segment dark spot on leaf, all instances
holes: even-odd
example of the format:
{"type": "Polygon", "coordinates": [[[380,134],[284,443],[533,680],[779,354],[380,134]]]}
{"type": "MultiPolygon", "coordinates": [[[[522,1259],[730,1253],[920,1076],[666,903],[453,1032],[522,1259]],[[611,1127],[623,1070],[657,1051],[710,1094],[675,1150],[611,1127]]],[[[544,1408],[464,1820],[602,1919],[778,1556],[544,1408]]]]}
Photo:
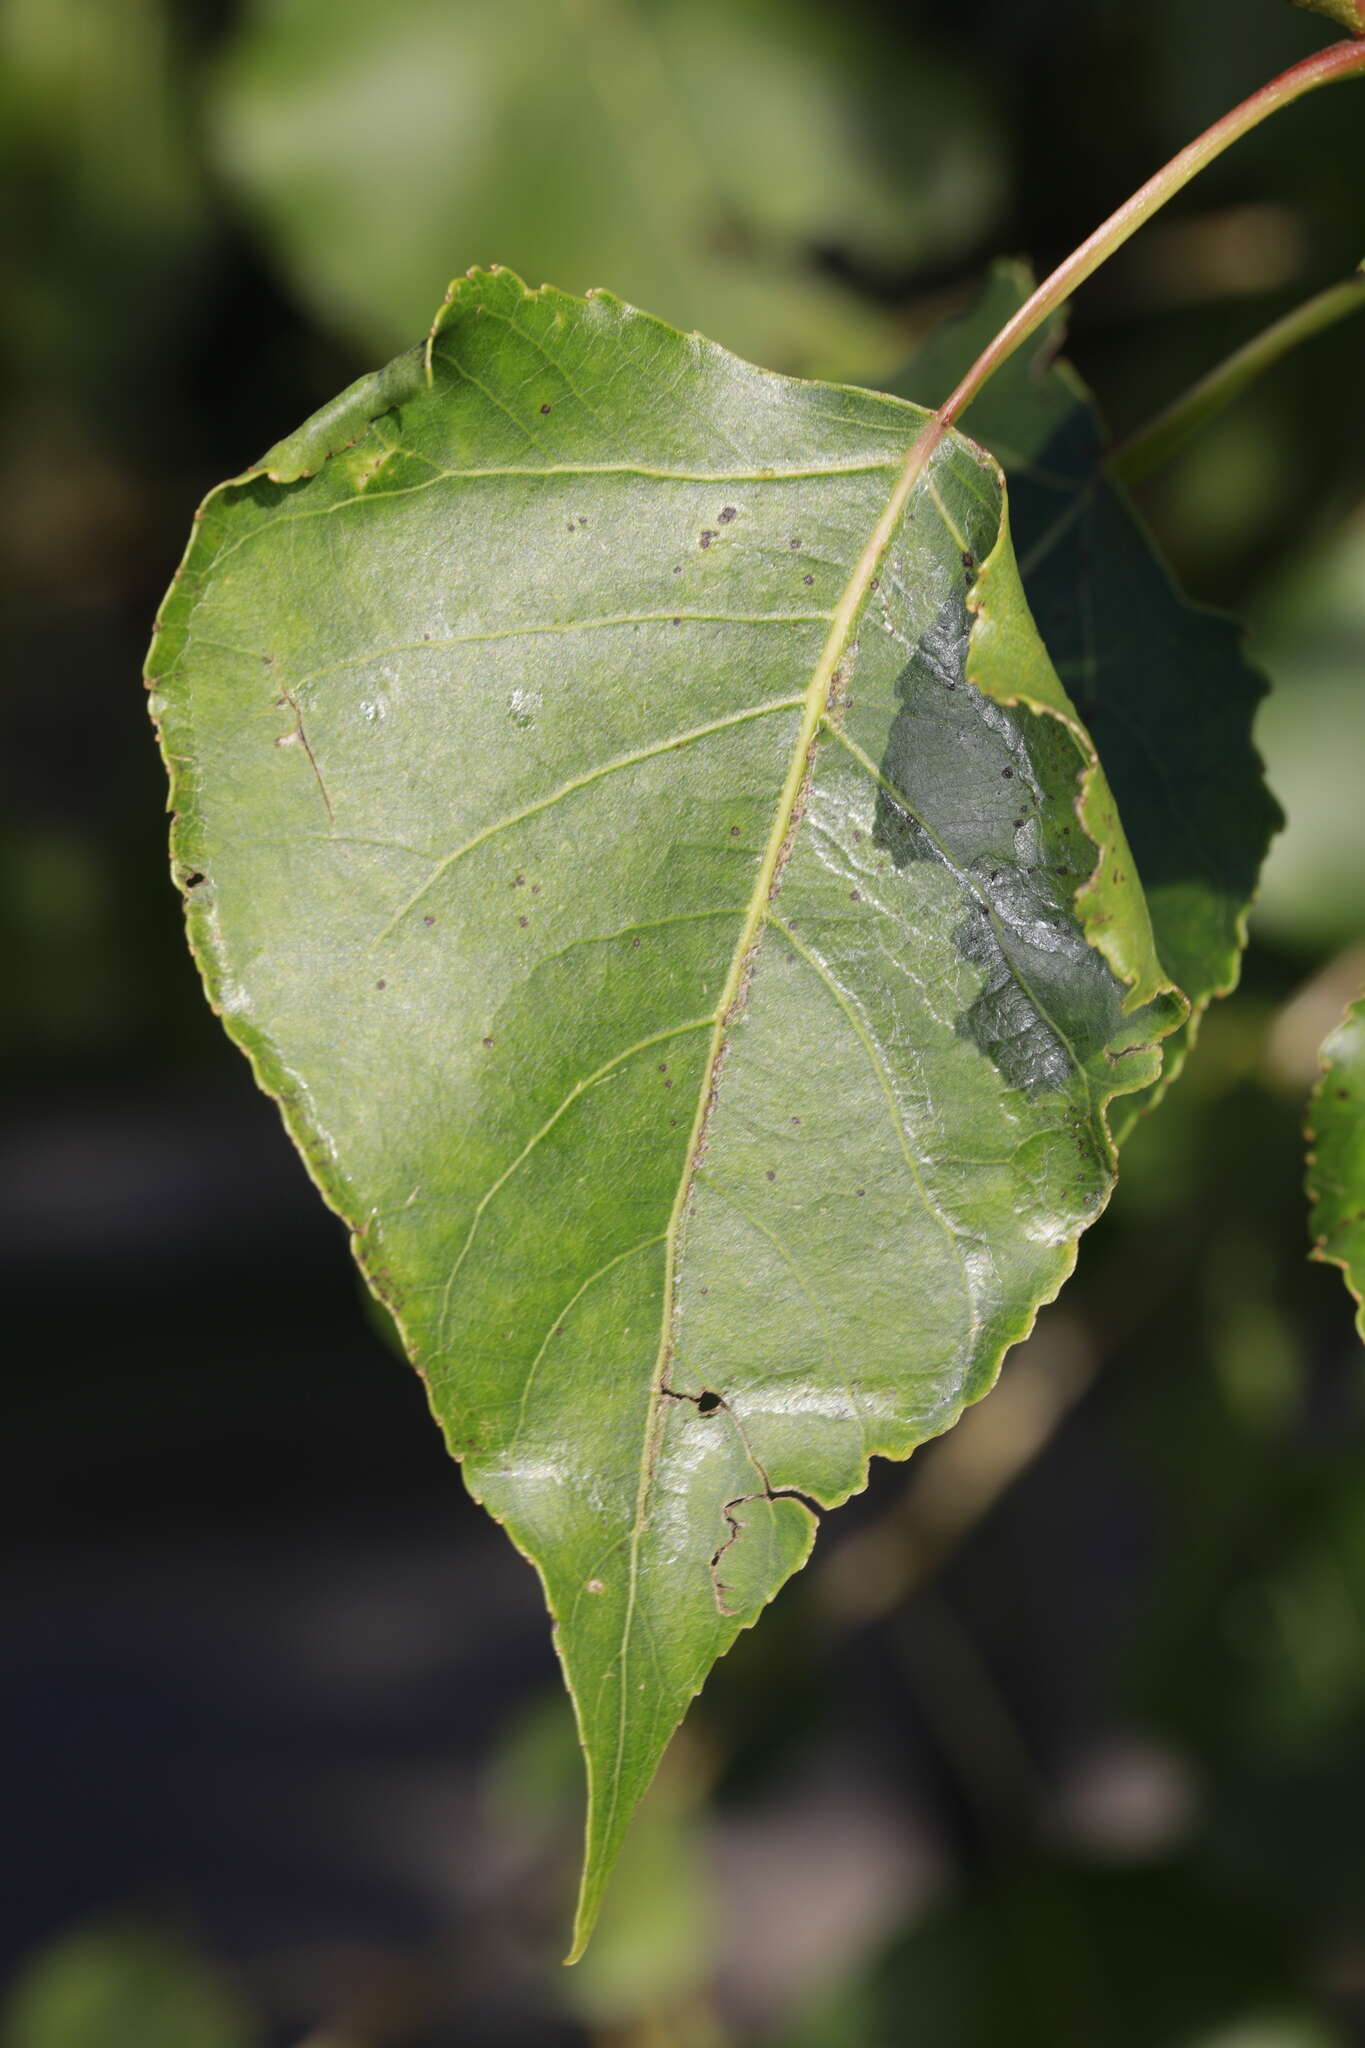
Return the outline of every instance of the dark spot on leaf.
{"type": "Polygon", "coordinates": [[[541,415],[547,415],[551,412],[551,407],[550,403],[543,403],[540,408],[541,415]]]}
{"type": "Polygon", "coordinates": [[[554,1329],[553,1334],[556,1338],[564,1334],[564,1326],[559,1326],[554,1329]]]}
{"type": "Polygon", "coordinates": [[[776,1177],[775,1171],[771,1169],[767,1171],[766,1177],[769,1182],[775,1181],[776,1177]]]}
{"type": "Polygon", "coordinates": [[[636,937],[632,942],[632,949],[636,949],[640,946],[641,942],[640,938],[636,937]]]}
{"type": "Polygon", "coordinates": [[[384,990],[387,985],[386,980],[382,979],[378,979],[375,984],[376,989],[380,990],[384,990]]]}
{"type": "Polygon", "coordinates": [[[680,626],[682,622],[680,617],[676,616],[672,619],[673,626],[678,627],[680,626]]]}
{"type": "Polygon", "coordinates": [[[1003,779],[1012,779],[1014,771],[1009,767],[1005,767],[1001,772],[1003,779]]]}
{"type": "Polygon", "coordinates": [[[860,891],[854,890],[850,892],[850,900],[857,902],[861,900],[860,891]]]}
{"type": "Polygon", "coordinates": [[[667,1063],[659,1063],[657,1071],[661,1073],[666,1073],[668,1070],[667,1063]]]}
{"type": "Polygon", "coordinates": [[[567,529],[571,534],[575,530],[573,521],[571,520],[567,522],[567,529]]]}
{"type": "Polygon", "coordinates": [[[717,531],[711,529],[707,529],[702,531],[699,537],[699,544],[702,550],[708,549],[713,539],[718,537],[717,531]]]}
{"type": "Polygon", "coordinates": [[[961,560],[964,567],[971,569],[975,567],[975,558],[973,554],[970,550],[964,550],[961,556],[961,560]]]}
{"type": "Polygon", "coordinates": [[[872,578],[869,586],[870,590],[875,591],[879,589],[880,585],[880,577],[872,578]]]}
{"type": "Polygon", "coordinates": [[[856,1196],[861,1197],[865,1195],[865,1189],[860,1187],[855,1190],[856,1196]]]}
{"type": "Polygon", "coordinates": [[[730,523],[737,515],[736,510],[733,506],[724,506],[718,516],[721,523],[726,524],[730,523]]]}
{"type": "Polygon", "coordinates": [[[790,541],[789,545],[792,550],[797,550],[801,548],[802,542],[799,537],[793,537],[790,541]]]}
{"type": "Polygon", "coordinates": [[[524,915],[518,916],[518,923],[520,927],[525,928],[529,925],[529,919],[524,915]]]}
{"type": "Polygon", "coordinates": [[[434,925],[435,919],[433,915],[428,914],[423,917],[422,921],[425,927],[430,927],[434,925]]]}
{"type": "Polygon", "coordinates": [[[482,1039],[482,1043],[485,1048],[492,1048],[494,1044],[494,1039],[490,1036],[486,1036],[482,1039]]]}
{"type": "Polygon", "coordinates": [[[588,524],[586,517],[579,517],[577,523],[580,528],[586,528],[588,524]]]}
{"type": "Polygon", "coordinates": [[[721,1396],[713,1391],[705,1389],[698,1398],[696,1403],[698,1414],[702,1416],[708,1416],[716,1412],[723,1404],[721,1396]]]}
{"type": "Polygon", "coordinates": [[[1348,1101],[1350,1098],[1348,1089],[1340,1088],[1336,1092],[1338,1101],[1348,1101]]]}
{"type": "Polygon", "coordinates": [[[813,585],[814,580],[813,576],[809,574],[803,577],[803,584],[808,587],[813,585]]]}

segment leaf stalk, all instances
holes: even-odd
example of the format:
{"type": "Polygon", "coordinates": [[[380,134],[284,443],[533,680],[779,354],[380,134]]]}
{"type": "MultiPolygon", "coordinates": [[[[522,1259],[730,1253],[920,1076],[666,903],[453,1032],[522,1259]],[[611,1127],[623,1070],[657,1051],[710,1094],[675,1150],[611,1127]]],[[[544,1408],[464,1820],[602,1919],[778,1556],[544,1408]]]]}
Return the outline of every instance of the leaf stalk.
{"type": "Polygon", "coordinates": [[[1112,475],[1127,486],[1141,482],[1160,467],[1199,430],[1294,349],[1358,311],[1365,310],[1365,267],[1364,263],[1355,274],[1308,299],[1239,348],[1136,431],[1111,454],[1107,465],[1112,475]]]}
{"type": "Polygon", "coordinates": [[[940,442],[977,396],[991,377],[1131,236],[1224,151],[1275,112],[1318,88],[1365,72],[1365,42],[1352,39],[1320,50],[1269,81],[1192,141],[1132,195],[1050,274],[989,344],[912,445],[901,481],[904,491],[923,473],[940,442]]]}

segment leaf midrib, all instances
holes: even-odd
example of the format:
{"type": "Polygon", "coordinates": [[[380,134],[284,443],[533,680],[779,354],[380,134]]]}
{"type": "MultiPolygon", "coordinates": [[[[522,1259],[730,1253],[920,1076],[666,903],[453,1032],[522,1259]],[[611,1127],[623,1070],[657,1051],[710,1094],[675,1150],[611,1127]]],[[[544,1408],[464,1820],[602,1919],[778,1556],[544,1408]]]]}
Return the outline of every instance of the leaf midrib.
{"type": "MultiPolygon", "coordinates": [[[[930,465],[943,437],[931,417],[906,451],[889,496],[831,616],[830,629],[803,696],[802,716],[770,831],[718,1005],[677,1191],[664,1235],[665,1257],[659,1345],[648,1399],[635,1512],[630,1535],[628,1584],[619,1655],[617,1744],[610,1782],[610,1803],[598,1837],[610,1832],[619,1801],[627,1718],[626,1668],[638,1593],[640,1553],[673,1343],[678,1247],[715,1089],[719,1062],[744,991],[746,974],[789,851],[790,835],[827,708],[830,688],[877,568],[893,538],[911,492],[930,465]]],[[[574,1952],[578,1953],[591,1921],[596,1873],[586,1871],[574,1952]]]]}

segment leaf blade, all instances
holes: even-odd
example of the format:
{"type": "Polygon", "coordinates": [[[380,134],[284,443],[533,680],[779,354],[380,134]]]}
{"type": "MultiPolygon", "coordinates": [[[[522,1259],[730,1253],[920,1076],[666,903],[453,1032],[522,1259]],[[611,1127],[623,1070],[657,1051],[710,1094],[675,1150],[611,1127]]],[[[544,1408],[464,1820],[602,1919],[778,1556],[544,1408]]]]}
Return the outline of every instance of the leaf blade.
{"type": "Polygon", "coordinates": [[[1118,939],[1102,957],[1084,901],[1099,855],[1121,844],[1111,806],[1078,812],[1103,783],[1065,694],[1047,672],[1012,572],[998,471],[965,441],[945,442],[911,503],[903,454],[924,416],[902,402],[772,377],[611,301],[528,292],[507,273],[477,273],[455,287],[428,345],[425,379],[367,385],[271,456],[288,481],[252,473],[211,497],[162,619],[149,670],[178,812],[173,852],[207,986],[352,1234],[363,1271],[394,1314],[468,1485],[541,1573],[589,1765],[588,1845],[575,1951],[580,1952],[629,1813],[705,1672],[809,1552],[815,1513],[863,1485],[870,1455],[903,1456],[978,1396],[1065,1274],[1114,1177],[1105,1103],[1153,1076],[1177,1009],[1156,982],[1145,904],[1129,885],[1103,902],[1118,939]],[[989,640],[976,639],[968,601],[978,562],[992,563],[989,640]]]}

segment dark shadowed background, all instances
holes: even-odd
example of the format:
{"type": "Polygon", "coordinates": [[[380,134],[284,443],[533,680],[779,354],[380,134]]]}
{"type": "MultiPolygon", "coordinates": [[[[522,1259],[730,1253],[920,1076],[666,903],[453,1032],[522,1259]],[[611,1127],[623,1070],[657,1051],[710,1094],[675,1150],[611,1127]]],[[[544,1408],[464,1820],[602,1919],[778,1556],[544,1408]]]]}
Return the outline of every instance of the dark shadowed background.
{"type": "MultiPolygon", "coordinates": [[[[1184,1080],[1125,1149],[1125,1178],[1064,1296],[964,1425],[826,1523],[814,1563],[718,1670],[650,1797],[589,1961],[560,1970],[577,1849],[579,1766],[534,1577],[470,1502],[276,1119],[201,999],[165,862],[164,788],[138,679],[153,616],[200,498],[357,374],[421,335],[451,274],[494,260],[578,291],[596,283],[777,367],[879,382],[1004,250],[1052,263],[1209,118],[1327,36],[1273,0],[458,0],[0,0],[3,564],[7,666],[0,870],[6,1560],[1,1578],[4,2048],[988,2048],[1338,2048],[1365,2040],[1365,1374],[1339,1275],[1306,1264],[1298,1125],[1318,1041],[1361,976],[1365,880],[1365,323],[1344,327],[1279,369],[1145,489],[1142,503],[1192,593],[1245,614],[1274,687],[1259,733],[1291,825],[1271,861],[1242,994],[1211,1018],[1184,1080]]],[[[1365,88],[1316,96],[1240,146],[1089,287],[1073,319],[1073,353],[1121,432],[1233,345],[1365,255],[1365,88]]]]}

